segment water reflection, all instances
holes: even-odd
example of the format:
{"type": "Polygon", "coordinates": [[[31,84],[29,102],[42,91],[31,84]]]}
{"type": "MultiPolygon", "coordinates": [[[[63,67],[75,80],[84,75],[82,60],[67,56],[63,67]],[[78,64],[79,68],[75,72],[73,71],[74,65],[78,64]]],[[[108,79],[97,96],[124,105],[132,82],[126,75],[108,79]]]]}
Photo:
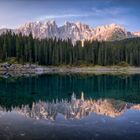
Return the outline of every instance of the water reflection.
{"type": "Polygon", "coordinates": [[[104,99],[110,99],[121,100],[126,102],[135,103],[140,103],[140,75],[131,75],[126,77],[106,75],[59,75],[55,74],[57,75],[44,75],[29,77],[10,77],[6,79],[4,78],[0,78],[0,105],[8,110],[11,110],[11,107],[20,107],[23,105],[27,105],[32,106],[33,101],[34,102],[38,102],[39,100],[53,102],[51,101],[58,99],[60,102],[62,99],[71,101],[70,100],[73,92],[75,93],[77,98],[80,98],[82,90],[84,92],[86,100],[87,99],[91,98],[97,100],[101,98],[104,99]]]}
{"type": "MultiPolygon", "coordinates": [[[[73,92],[73,94],[70,101],[66,100],[57,101],[49,102],[40,101],[36,103],[33,103],[31,107],[28,105],[23,105],[20,107],[18,107],[12,108],[12,111],[15,111],[24,116],[28,118],[31,118],[39,120],[40,119],[55,120],[58,114],[62,114],[63,115],[65,119],[81,119],[91,114],[89,113],[95,113],[99,115],[102,115],[114,118],[118,116],[120,116],[126,111],[130,109],[136,109],[140,110],[140,104],[136,104],[128,103],[123,101],[111,99],[100,99],[96,100],[92,99],[84,99],[84,94],[82,91],[80,99],[77,99],[75,94],[73,92]]],[[[5,112],[6,110],[6,109],[1,107],[0,110],[1,111],[5,112]]]]}
{"type": "Polygon", "coordinates": [[[132,140],[132,139],[139,140],[140,136],[140,118],[139,120],[140,112],[140,75],[132,75],[125,77],[120,76],[102,75],[96,76],[98,75],[39,75],[41,76],[25,77],[14,77],[0,78],[0,140],[17,140],[21,139],[25,140],[29,139],[46,140],[46,138],[49,140],[59,140],[57,139],[66,140],[94,140],[115,140],[119,140],[123,139],[132,140]]]}

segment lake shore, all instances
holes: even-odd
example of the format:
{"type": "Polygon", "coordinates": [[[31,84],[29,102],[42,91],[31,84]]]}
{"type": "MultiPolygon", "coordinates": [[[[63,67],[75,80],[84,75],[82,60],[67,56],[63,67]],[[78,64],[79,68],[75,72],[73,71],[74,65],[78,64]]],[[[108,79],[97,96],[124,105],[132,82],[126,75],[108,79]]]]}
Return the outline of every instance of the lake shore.
{"type": "Polygon", "coordinates": [[[20,75],[27,74],[44,74],[51,73],[49,74],[62,73],[75,73],[92,74],[140,74],[140,67],[136,67],[128,66],[124,67],[120,66],[42,66],[30,64],[23,65],[19,64],[13,64],[11,65],[6,66],[4,65],[0,65],[0,74],[6,74],[4,73],[13,74],[22,74],[20,75]]]}

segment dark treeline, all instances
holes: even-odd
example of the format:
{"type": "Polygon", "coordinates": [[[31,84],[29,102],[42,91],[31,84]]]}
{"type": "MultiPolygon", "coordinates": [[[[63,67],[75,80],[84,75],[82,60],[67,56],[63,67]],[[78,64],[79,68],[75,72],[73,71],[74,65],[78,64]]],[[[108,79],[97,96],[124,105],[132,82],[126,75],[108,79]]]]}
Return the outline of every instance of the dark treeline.
{"type": "Polygon", "coordinates": [[[84,43],[84,47],[83,48],[80,41],[77,41],[74,46],[69,38],[66,42],[60,39],[43,39],[41,40],[37,39],[33,39],[32,35],[31,33],[28,37],[26,36],[22,36],[22,34],[17,35],[10,32],[6,33],[1,35],[0,38],[0,61],[3,62],[13,59],[17,62],[23,64],[27,62],[32,63],[43,65],[79,65],[83,64],[102,65],[104,66],[109,65],[115,65],[123,63],[127,63],[131,65],[138,66],[140,66],[140,38],[126,39],[126,40],[110,42],[89,41],[85,41],[84,43]]]}

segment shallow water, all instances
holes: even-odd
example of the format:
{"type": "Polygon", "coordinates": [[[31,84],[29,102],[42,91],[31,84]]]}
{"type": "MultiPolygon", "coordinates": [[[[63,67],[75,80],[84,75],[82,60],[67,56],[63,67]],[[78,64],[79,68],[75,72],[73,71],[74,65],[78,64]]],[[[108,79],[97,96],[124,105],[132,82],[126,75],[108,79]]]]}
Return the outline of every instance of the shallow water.
{"type": "Polygon", "coordinates": [[[84,140],[113,139],[139,140],[140,136],[140,75],[121,76],[101,75],[81,75],[77,74],[71,75],[63,75],[53,74],[51,75],[44,75],[29,77],[16,77],[0,78],[0,140],[23,140],[29,139],[42,140],[56,140],[60,139],[65,140],[78,140],[76,139],[84,140]]]}

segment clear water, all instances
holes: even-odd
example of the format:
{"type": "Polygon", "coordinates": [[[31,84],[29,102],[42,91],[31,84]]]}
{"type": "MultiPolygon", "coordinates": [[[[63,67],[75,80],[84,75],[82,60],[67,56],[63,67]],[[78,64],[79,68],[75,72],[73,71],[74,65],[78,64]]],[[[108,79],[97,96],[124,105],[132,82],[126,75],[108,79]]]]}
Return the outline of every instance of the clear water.
{"type": "Polygon", "coordinates": [[[56,74],[54,75],[44,75],[28,77],[19,77],[15,78],[11,77],[5,78],[0,77],[0,140],[27,140],[25,139],[34,140],[107,140],[111,139],[122,140],[140,140],[140,75],[117,76],[105,75],[60,75],[56,74]]]}

